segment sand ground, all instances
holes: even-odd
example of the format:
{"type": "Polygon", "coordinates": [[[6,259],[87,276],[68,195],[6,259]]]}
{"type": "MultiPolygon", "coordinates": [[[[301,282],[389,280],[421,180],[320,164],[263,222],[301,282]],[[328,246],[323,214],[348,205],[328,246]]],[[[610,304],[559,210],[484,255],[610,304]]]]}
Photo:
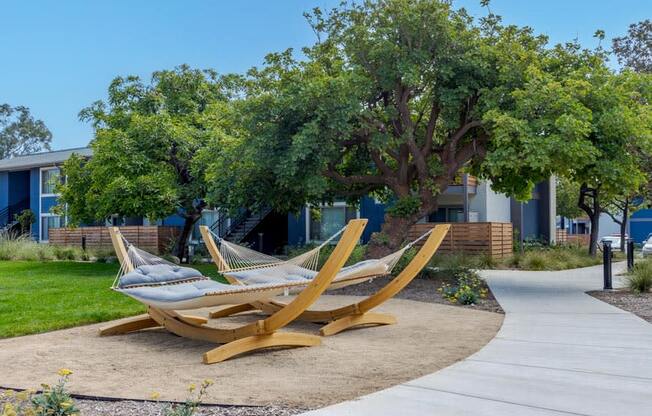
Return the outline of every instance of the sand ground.
{"type": "MultiPolygon", "coordinates": [[[[69,389],[78,394],[136,399],[148,399],[152,392],[159,392],[162,400],[184,400],[188,384],[208,378],[216,381],[205,401],[211,403],[254,405],[277,404],[290,406],[317,407],[350,399],[433,372],[469,356],[490,341],[501,326],[503,316],[495,313],[393,298],[377,310],[393,314],[398,318],[398,325],[357,329],[324,338],[321,347],[266,350],[211,365],[201,364],[202,354],[216,345],[181,338],[160,329],[147,330],[122,336],[98,337],[97,330],[107,324],[92,325],[35,335],[0,340],[0,387],[31,388],[56,381],[58,369],[64,367],[74,371],[69,389]]],[[[330,307],[342,305],[361,298],[350,296],[323,296],[315,306],[330,307]]],[[[307,323],[294,323],[285,329],[317,334],[318,325],[307,323]]],[[[227,319],[230,323],[251,321],[254,317],[246,315],[227,319]]],[[[191,311],[196,315],[207,315],[207,310],[191,311]]],[[[209,325],[219,324],[221,320],[212,320],[209,325]]]]}

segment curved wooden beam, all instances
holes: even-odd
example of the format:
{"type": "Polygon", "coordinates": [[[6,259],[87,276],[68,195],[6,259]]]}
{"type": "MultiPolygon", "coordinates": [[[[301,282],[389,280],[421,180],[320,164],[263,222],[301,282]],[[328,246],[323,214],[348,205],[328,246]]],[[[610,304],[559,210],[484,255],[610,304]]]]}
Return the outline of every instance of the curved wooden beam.
{"type": "Polygon", "coordinates": [[[274,347],[298,347],[317,346],[321,344],[320,337],[313,335],[289,332],[277,332],[270,334],[253,336],[239,339],[216,348],[205,353],[203,357],[203,363],[210,364],[220,362],[242,354],[262,349],[274,347]]]}
{"type": "Polygon", "coordinates": [[[349,315],[331,322],[320,329],[320,335],[325,336],[334,335],[345,330],[355,327],[373,325],[387,325],[396,324],[397,320],[394,316],[386,314],[368,312],[357,315],[349,315]]]}
{"type": "MultiPolygon", "coordinates": [[[[375,314],[371,317],[361,318],[369,311],[393,297],[409,284],[427,264],[440,246],[450,228],[450,224],[440,224],[435,226],[433,230],[423,245],[414,257],[401,273],[376,292],[360,302],[328,310],[306,310],[296,319],[318,323],[330,323],[321,329],[320,333],[325,336],[333,335],[347,328],[364,325],[372,325],[373,318],[377,318],[376,325],[395,323],[395,318],[384,317],[380,319],[380,314],[375,314]],[[369,322],[357,324],[354,322],[363,322],[366,318],[369,322]]],[[[288,305],[275,299],[262,302],[258,302],[254,305],[250,305],[251,309],[260,310],[268,314],[272,314],[288,305]]]]}
{"type": "MultiPolygon", "coordinates": [[[[184,316],[175,311],[169,311],[151,307],[148,309],[149,318],[140,318],[139,323],[160,326],[179,336],[221,344],[226,344],[204,354],[204,363],[218,362],[246,352],[270,347],[285,346],[311,346],[320,344],[320,338],[312,335],[292,333],[277,333],[276,331],[294,320],[319,298],[328,287],[353,251],[366,225],[367,219],[351,220],[334,250],[315,278],[289,303],[263,320],[259,320],[234,329],[223,329],[203,326],[205,319],[200,317],[184,316]]],[[[116,240],[121,240],[116,232],[116,240]]]]}

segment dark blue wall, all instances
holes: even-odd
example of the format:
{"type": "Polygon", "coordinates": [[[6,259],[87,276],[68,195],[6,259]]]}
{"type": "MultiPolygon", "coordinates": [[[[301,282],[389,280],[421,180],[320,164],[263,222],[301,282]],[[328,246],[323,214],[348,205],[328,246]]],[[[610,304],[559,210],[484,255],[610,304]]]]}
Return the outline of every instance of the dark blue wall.
{"type": "Polygon", "coordinates": [[[630,221],[630,237],[637,243],[642,243],[651,232],[652,234],[652,209],[644,209],[636,212],[631,216],[630,221]]]}
{"type": "Polygon", "coordinates": [[[5,208],[9,206],[9,193],[8,176],[8,172],[0,172],[0,210],[5,208]]]}
{"type": "Polygon", "coordinates": [[[302,209],[300,215],[288,214],[288,245],[293,246],[297,246],[305,244],[306,229],[305,225],[306,219],[306,214],[305,209],[302,209]]]}
{"type": "Polygon", "coordinates": [[[523,205],[523,217],[524,225],[523,223],[524,232],[523,237],[526,239],[540,238],[539,221],[540,200],[536,199],[532,199],[527,202],[523,205]]]}
{"type": "Polygon", "coordinates": [[[369,219],[362,236],[363,243],[367,243],[374,232],[379,232],[384,221],[385,209],[385,205],[381,203],[377,203],[374,198],[366,196],[362,198],[360,206],[360,217],[369,219]]]}
{"type": "Polygon", "coordinates": [[[24,209],[29,207],[30,187],[30,171],[17,171],[15,172],[9,172],[8,176],[9,184],[9,191],[8,202],[10,206],[25,201],[26,205],[20,208],[24,209]]]}

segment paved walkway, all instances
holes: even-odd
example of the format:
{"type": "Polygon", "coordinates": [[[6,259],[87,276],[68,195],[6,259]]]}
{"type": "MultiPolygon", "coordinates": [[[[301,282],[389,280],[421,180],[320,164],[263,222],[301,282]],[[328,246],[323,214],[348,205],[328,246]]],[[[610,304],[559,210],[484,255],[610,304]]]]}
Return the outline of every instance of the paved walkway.
{"type": "MultiPolygon", "coordinates": [[[[601,266],[558,272],[488,271],[483,273],[506,313],[504,324],[495,338],[480,351],[463,361],[430,375],[354,400],[308,413],[312,416],[342,415],[494,415],[498,416],[561,415],[603,415],[616,416],[652,414],[652,325],[635,316],[586,295],[584,291],[602,288],[601,266]]],[[[614,266],[614,274],[623,267],[622,263],[614,266]]]]}

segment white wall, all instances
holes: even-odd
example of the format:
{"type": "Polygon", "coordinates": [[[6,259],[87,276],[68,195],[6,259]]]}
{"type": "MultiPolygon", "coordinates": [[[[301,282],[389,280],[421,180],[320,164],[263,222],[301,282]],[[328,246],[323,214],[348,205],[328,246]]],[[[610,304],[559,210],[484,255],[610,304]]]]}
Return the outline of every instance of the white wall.
{"type": "Polygon", "coordinates": [[[605,236],[612,235],[619,235],[620,231],[620,226],[615,222],[613,220],[608,214],[601,213],[599,220],[599,234],[598,238],[600,239],[605,236]]]}

